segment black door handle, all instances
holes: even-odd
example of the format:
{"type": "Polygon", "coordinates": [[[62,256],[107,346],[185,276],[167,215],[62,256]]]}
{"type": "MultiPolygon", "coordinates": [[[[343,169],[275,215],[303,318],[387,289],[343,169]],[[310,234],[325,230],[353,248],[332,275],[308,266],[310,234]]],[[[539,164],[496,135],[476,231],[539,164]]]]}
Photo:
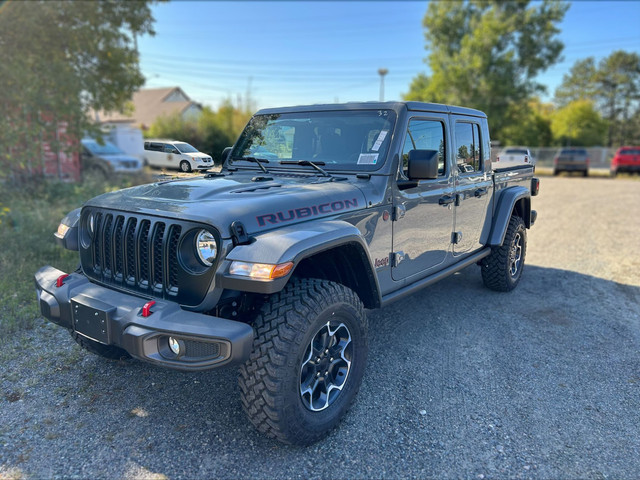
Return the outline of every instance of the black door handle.
{"type": "Polygon", "coordinates": [[[474,196],[478,198],[479,198],[488,193],[488,192],[487,188],[479,188],[474,192],[474,196]]]}
{"type": "Polygon", "coordinates": [[[453,196],[446,195],[442,197],[440,197],[439,202],[440,205],[448,205],[454,203],[456,198],[453,196]]]}

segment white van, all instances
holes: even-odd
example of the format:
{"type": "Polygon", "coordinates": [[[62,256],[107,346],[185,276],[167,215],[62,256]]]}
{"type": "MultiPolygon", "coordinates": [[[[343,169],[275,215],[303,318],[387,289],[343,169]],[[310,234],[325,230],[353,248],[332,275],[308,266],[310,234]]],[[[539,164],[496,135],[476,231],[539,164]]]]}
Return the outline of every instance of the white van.
{"type": "Polygon", "coordinates": [[[144,149],[145,163],[153,167],[178,169],[184,172],[190,172],[193,170],[206,170],[212,168],[214,164],[211,156],[200,152],[188,143],[173,140],[151,139],[144,142],[144,149]]]}

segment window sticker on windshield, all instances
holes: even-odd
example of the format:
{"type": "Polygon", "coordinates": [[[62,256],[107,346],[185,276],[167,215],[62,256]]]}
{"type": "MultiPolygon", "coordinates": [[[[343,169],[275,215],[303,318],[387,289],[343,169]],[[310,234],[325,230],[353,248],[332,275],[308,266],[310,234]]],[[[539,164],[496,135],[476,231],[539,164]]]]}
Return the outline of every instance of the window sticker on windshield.
{"type": "Polygon", "coordinates": [[[373,153],[375,154],[360,154],[358,160],[357,164],[360,165],[375,165],[377,162],[379,154],[377,153],[373,153]]]}
{"type": "Polygon", "coordinates": [[[382,130],[379,135],[376,141],[372,147],[371,150],[375,152],[377,152],[380,148],[382,144],[388,133],[388,131],[386,130],[382,130]]]}

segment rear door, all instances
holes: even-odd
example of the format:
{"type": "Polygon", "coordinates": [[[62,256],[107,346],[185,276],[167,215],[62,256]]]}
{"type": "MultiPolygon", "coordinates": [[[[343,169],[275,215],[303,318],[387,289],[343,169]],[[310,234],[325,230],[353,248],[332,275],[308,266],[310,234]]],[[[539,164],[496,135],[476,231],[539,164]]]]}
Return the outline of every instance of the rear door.
{"type": "Polygon", "coordinates": [[[454,157],[456,161],[456,170],[455,192],[456,196],[455,225],[453,239],[454,244],[453,248],[456,255],[474,251],[482,247],[481,237],[486,225],[489,202],[493,195],[493,182],[492,175],[487,171],[489,160],[489,149],[488,128],[484,128],[483,119],[479,118],[454,116],[454,157]]]}
{"type": "Polygon", "coordinates": [[[149,165],[159,167],[163,166],[164,153],[163,152],[163,144],[156,142],[145,142],[145,157],[149,165]]]}

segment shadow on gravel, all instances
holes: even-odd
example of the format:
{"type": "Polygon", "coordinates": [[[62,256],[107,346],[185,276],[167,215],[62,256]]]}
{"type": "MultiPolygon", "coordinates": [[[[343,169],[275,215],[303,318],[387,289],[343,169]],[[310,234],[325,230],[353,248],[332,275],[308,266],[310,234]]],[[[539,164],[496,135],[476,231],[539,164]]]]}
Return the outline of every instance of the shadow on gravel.
{"type": "Polygon", "coordinates": [[[13,354],[2,356],[0,412],[0,477],[165,478],[475,478],[491,477],[530,478],[634,478],[639,470],[640,428],[640,288],[566,271],[528,266],[520,286],[508,295],[484,289],[478,268],[472,267],[382,310],[369,312],[371,337],[369,362],[361,390],[344,422],[322,442],[305,449],[280,445],[257,434],[241,412],[235,369],[192,374],[159,369],[136,361],[107,361],[81,351],[63,330],[46,324],[12,343],[13,354]]]}

